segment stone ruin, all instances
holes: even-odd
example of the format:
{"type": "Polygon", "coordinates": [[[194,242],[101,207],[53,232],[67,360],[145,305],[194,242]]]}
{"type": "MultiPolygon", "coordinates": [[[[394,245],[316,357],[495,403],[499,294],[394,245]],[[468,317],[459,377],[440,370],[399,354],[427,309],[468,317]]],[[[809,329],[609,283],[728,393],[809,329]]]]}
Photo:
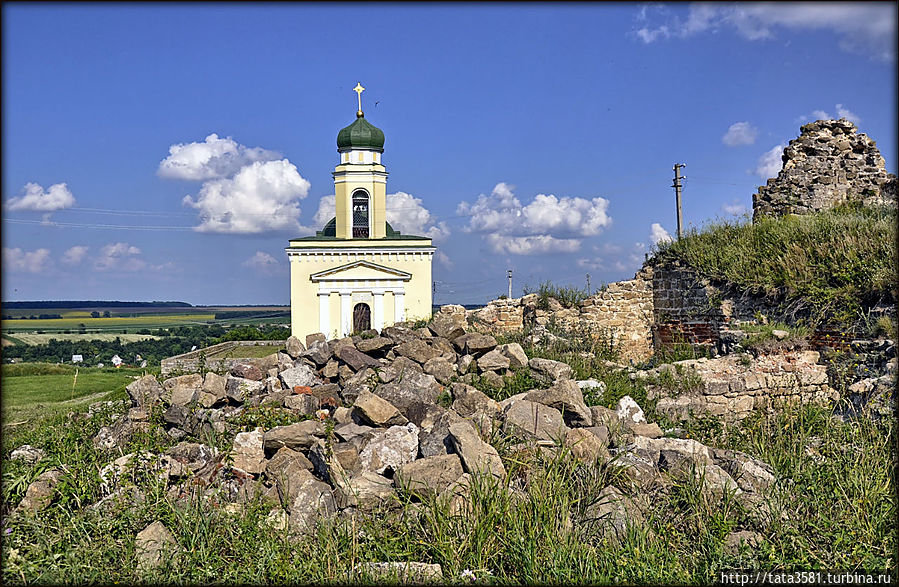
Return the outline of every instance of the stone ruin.
{"type": "Polygon", "coordinates": [[[864,205],[895,205],[897,201],[897,176],[886,172],[884,159],[877,148],[876,143],[849,121],[842,118],[838,120],[821,120],[801,126],[799,137],[790,141],[782,154],[783,166],[777,177],[768,180],[753,197],[753,218],[791,214],[804,214],[825,210],[847,202],[858,202],[864,205]]]}
{"type": "MultiPolygon", "coordinates": [[[[515,462],[539,463],[538,457],[575,459],[586,470],[613,471],[601,497],[582,514],[570,513],[576,523],[589,524],[611,540],[621,539],[628,523],[640,523],[652,500],[682,474],[696,474],[709,500],[731,494],[756,521],[767,519],[765,494],[776,480],[770,466],[742,453],[710,447],[647,421],[641,407],[627,395],[613,409],[587,405],[585,394],[605,391],[603,382],[576,380],[568,363],[527,356],[520,344],[498,344],[492,335],[467,331],[464,309],[450,306],[437,313],[428,327],[413,329],[399,325],[327,342],[322,334],[308,336],[305,344],[291,336],[285,351],[233,365],[228,373],[183,374],[161,382],[149,374],[128,385],[127,409],[101,430],[92,442],[110,455],[110,462],[99,471],[105,496],[89,508],[108,513],[146,499],[135,478],[140,475],[159,478],[173,503],[191,503],[198,499],[235,514],[256,498],[271,504],[270,525],[300,535],[310,532],[318,520],[344,518],[361,512],[396,511],[405,500],[444,499],[453,515],[469,515],[472,477],[480,474],[522,496],[528,476],[509,475],[501,453],[515,462]],[[501,382],[503,375],[525,370],[540,386],[497,402],[470,383],[501,382]],[[179,442],[161,453],[123,452],[133,435],[155,431],[179,442]],[[283,424],[247,427],[244,418],[255,410],[283,424]]],[[[166,526],[156,521],[136,536],[143,565],[159,564],[162,546],[174,543],[166,526]]],[[[61,472],[46,471],[28,490],[16,513],[39,510],[52,500],[61,472]]],[[[33,458],[27,446],[18,453],[33,458]]],[[[85,418],[97,416],[94,405],[85,418]]]]}

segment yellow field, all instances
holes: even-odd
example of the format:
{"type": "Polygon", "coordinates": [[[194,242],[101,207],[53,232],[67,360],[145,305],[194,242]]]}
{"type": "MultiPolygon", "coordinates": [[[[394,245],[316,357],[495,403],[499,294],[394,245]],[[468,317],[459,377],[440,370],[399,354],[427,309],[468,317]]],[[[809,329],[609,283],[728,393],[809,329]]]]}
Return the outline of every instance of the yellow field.
{"type": "MultiPolygon", "coordinates": [[[[33,345],[46,344],[50,339],[54,339],[62,341],[81,341],[94,340],[111,341],[116,338],[120,339],[122,343],[128,343],[151,339],[159,339],[160,337],[151,335],[139,334],[105,333],[87,333],[83,334],[47,333],[42,334],[24,333],[16,333],[15,338],[28,345],[33,345]]],[[[4,338],[4,344],[8,341],[4,338]]]]}
{"type": "Polygon", "coordinates": [[[135,317],[91,318],[87,312],[87,316],[79,317],[68,317],[60,319],[52,319],[36,320],[24,319],[2,320],[2,328],[4,332],[20,332],[25,331],[78,329],[80,324],[84,324],[87,329],[101,331],[128,328],[153,328],[191,324],[201,324],[214,319],[214,313],[170,314],[151,314],[135,317]]]}

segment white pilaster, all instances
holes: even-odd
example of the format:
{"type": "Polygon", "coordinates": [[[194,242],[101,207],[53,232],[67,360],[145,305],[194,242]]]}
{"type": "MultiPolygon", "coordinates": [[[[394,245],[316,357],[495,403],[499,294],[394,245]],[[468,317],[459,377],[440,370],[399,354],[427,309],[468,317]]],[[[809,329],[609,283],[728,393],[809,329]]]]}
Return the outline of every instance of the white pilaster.
{"type": "Polygon", "coordinates": [[[330,292],[318,292],[319,302],[319,328],[321,333],[325,334],[326,338],[330,336],[330,292]]]}
{"type": "Polygon", "coordinates": [[[352,319],[351,292],[340,292],[340,308],[341,330],[341,336],[344,337],[348,336],[352,331],[352,319]]]}
{"type": "Polygon", "coordinates": [[[373,312],[372,321],[373,319],[372,327],[380,332],[384,325],[384,309],[383,304],[384,292],[373,292],[373,312]]]}
{"type": "Polygon", "coordinates": [[[401,322],[405,320],[405,315],[404,292],[394,292],[394,310],[395,322],[401,322]]]}

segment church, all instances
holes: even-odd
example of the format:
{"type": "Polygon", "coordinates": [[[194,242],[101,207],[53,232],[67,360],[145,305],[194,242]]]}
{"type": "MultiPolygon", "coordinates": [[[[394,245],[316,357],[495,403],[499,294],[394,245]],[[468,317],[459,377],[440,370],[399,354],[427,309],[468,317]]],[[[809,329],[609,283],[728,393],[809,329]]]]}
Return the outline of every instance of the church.
{"type": "Polygon", "coordinates": [[[333,173],[336,199],[336,215],[314,236],[291,239],[286,250],[290,264],[291,302],[291,333],[302,340],[309,334],[322,332],[328,339],[345,336],[372,328],[379,330],[397,322],[431,317],[432,308],[432,261],[435,250],[430,238],[402,234],[391,227],[386,218],[386,191],[387,173],[382,161],[385,139],[384,132],[367,121],[362,110],[361,94],[364,88],[358,83],[354,89],[357,94],[358,108],[355,121],[337,134],[339,161],[333,173]]]}

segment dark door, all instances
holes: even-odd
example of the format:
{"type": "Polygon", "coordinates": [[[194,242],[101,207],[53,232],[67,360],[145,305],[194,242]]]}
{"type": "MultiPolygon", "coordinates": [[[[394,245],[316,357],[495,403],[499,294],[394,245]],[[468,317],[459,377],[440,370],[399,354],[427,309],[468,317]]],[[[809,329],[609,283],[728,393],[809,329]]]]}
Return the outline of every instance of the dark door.
{"type": "Polygon", "coordinates": [[[367,330],[371,328],[371,314],[369,306],[363,302],[355,305],[353,312],[353,331],[357,333],[367,330]]]}

